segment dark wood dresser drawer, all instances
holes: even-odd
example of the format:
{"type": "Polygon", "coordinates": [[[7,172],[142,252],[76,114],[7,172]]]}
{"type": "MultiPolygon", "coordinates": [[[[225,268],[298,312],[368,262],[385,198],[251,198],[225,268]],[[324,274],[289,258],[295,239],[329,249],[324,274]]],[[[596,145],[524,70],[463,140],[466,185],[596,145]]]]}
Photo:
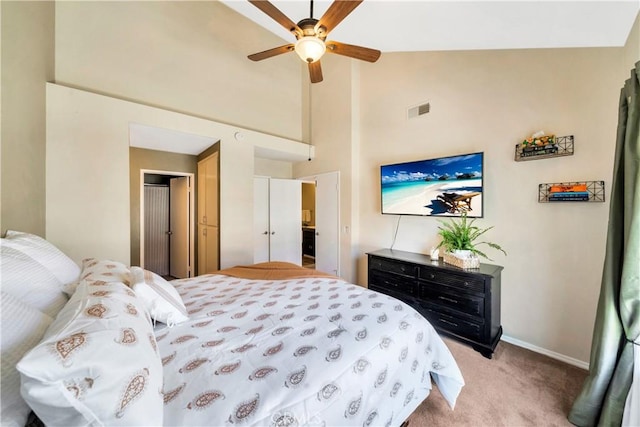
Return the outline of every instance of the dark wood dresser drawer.
{"type": "Polygon", "coordinates": [[[377,270],[376,270],[371,272],[369,280],[369,285],[388,290],[395,293],[399,293],[414,296],[419,296],[419,289],[415,280],[398,280],[398,275],[377,270]]]}
{"type": "Polygon", "coordinates": [[[420,286],[421,290],[420,295],[421,299],[445,308],[457,311],[461,314],[473,317],[478,317],[482,320],[484,316],[484,309],[485,301],[483,297],[473,295],[461,294],[454,294],[446,292],[432,286],[421,284],[420,286]]]}
{"type": "Polygon", "coordinates": [[[418,266],[408,263],[393,261],[389,261],[385,259],[381,258],[371,257],[369,268],[387,272],[399,274],[411,277],[417,277],[418,271],[418,266]]]}
{"type": "Polygon", "coordinates": [[[415,298],[407,294],[390,289],[378,286],[371,284],[368,289],[369,289],[391,296],[408,304],[414,306],[416,301],[415,298]]]}
{"type": "Polygon", "coordinates": [[[482,276],[460,275],[449,273],[451,272],[439,271],[430,267],[421,267],[419,271],[419,278],[442,285],[451,287],[456,289],[483,294],[485,293],[485,281],[482,276]]]}
{"type": "Polygon", "coordinates": [[[482,338],[482,329],[483,325],[474,322],[468,321],[455,317],[447,315],[438,311],[427,309],[423,313],[436,329],[442,329],[452,334],[458,335],[462,337],[474,340],[478,340],[482,338]]]}

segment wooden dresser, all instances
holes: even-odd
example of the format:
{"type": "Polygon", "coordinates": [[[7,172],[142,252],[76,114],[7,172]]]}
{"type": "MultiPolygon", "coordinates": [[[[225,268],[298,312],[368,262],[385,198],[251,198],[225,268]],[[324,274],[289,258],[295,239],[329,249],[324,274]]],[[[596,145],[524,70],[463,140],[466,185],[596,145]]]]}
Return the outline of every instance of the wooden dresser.
{"type": "Polygon", "coordinates": [[[428,319],[438,332],[468,344],[487,358],[491,358],[494,350],[502,334],[502,328],[500,322],[500,282],[501,266],[481,264],[480,268],[466,270],[438,261],[432,261],[429,256],[421,254],[396,250],[385,249],[368,253],[368,288],[390,295],[407,303],[428,319]]]}

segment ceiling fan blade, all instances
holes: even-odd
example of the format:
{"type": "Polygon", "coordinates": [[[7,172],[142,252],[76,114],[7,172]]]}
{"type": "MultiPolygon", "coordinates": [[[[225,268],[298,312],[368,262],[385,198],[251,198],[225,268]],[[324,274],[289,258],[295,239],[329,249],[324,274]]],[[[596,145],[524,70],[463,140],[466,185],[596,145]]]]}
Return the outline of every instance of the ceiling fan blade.
{"type": "Polygon", "coordinates": [[[320,19],[316,27],[322,26],[326,27],[326,33],[329,33],[333,29],[347,16],[364,0],[335,0],[320,19]]]}
{"type": "Polygon", "coordinates": [[[273,19],[289,31],[293,33],[302,33],[302,31],[295,22],[294,22],[283,13],[277,8],[273,4],[266,0],[249,0],[249,2],[273,19]]]}
{"type": "Polygon", "coordinates": [[[309,63],[308,65],[311,83],[317,83],[322,81],[323,80],[322,71],[319,59],[318,61],[309,63]]]}
{"type": "Polygon", "coordinates": [[[381,52],[377,50],[359,46],[351,45],[334,41],[326,41],[327,52],[328,52],[370,62],[375,62],[379,59],[381,52]]]}
{"type": "Polygon", "coordinates": [[[293,51],[295,46],[292,44],[288,44],[257,53],[248,56],[248,58],[254,61],[258,61],[272,57],[281,54],[293,51]]]}

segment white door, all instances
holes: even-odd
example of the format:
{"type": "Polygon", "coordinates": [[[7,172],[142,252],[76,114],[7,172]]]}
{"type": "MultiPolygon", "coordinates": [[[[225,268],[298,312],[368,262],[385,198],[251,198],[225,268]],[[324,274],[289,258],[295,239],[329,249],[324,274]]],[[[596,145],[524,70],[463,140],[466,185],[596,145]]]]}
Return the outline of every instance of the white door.
{"type": "Polygon", "coordinates": [[[254,180],[254,234],[254,263],[260,263],[269,261],[269,183],[269,178],[257,177],[254,180]]]}
{"type": "Polygon", "coordinates": [[[339,228],[339,175],[337,171],[332,173],[322,174],[315,176],[316,186],[316,226],[315,249],[315,269],[327,273],[335,275],[339,275],[339,228]]]}
{"type": "Polygon", "coordinates": [[[169,274],[174,277],[179,278],[186,278],[191,276],[189,262],[190,256],[190,248],[189,235],[190,237],[189,216],[189,177],[180,177],[170,179],[170,199],[169,219],[170,227],[169,250],[169,274]]]}
{"type": "Polygon", "coordinates": [[[269,206],[270,242],[269,249],[271,261],[284,261],[301,265],[302,249],[302,225],[301,216],[302,196],[301,181],[285,179],[269,179],[269,206]]]}

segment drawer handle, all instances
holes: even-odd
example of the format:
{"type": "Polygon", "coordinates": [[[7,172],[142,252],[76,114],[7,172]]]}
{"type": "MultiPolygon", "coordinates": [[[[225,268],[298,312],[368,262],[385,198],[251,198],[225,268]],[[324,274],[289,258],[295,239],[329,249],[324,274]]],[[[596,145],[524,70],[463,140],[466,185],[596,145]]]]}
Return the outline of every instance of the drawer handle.
{"type": "Polygon", "coordinates": [[[442,296],[438,296],[438,299],[450,302],[456,304],[458,303],[458,300],[455,300],[455,299],[442,296]]]}
{"type": "Polygon", "coordinates": [[[468,282],[466,280],[464,283],[464,286],[468,287],[472,285],[468,282]]]}
{"type": "Polygon", "coordinates": [[[450,322],[446,320],[442,319],[439,319],[440,322],[448,324],[452,326],[456,327],[459,325],[453,322],[450,322]]]}
{"type": "Polygon", "coordinates": [[[433,279],[435,278],[435,274],[431,273],[430,272],[429,276],[432,280],[433,279]]]}

